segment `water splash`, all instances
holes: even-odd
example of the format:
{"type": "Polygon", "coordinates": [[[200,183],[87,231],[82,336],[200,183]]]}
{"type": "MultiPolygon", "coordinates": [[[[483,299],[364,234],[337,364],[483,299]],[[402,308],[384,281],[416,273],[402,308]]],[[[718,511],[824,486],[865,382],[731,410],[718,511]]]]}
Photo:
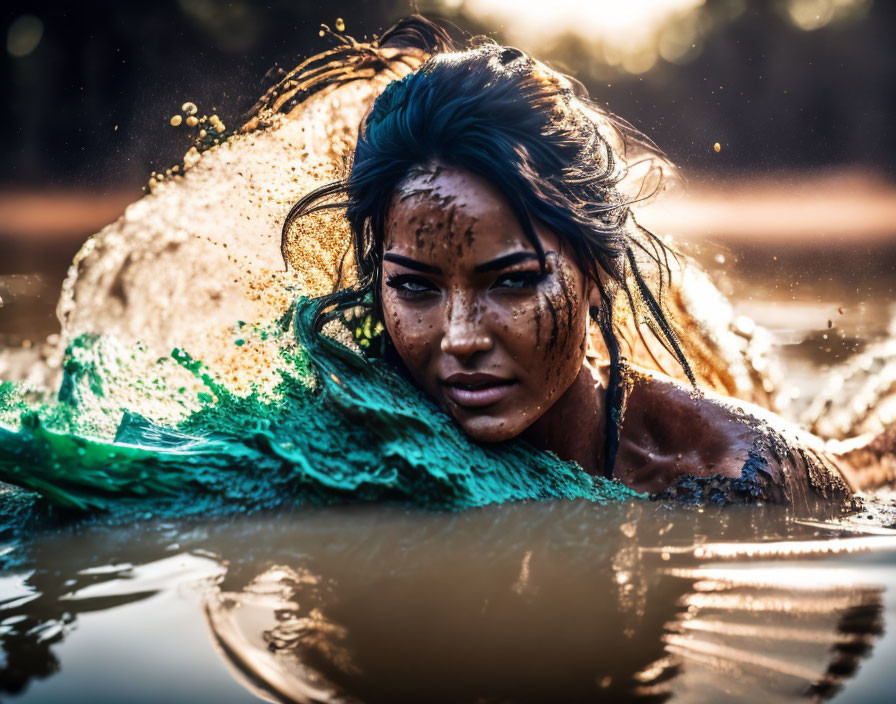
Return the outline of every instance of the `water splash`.
{"type": "Polygon", "coordinates": [[[132,378],[125,361],[123,377],[181,408],[179,420],[151,419],[130,408],[109,408],[105,381],[121,376],[98,338],[85,335],[70,346],[57,402],[31,405],[23,389],[7,383],[2,390],[8,424],[18,410],[18,424],[0,427],[0,479],[37,492],[52,503],[74,509],[112,509],[153,499],[161,510],[184,512],[236,509],[245,510],[344,500],[400,500],[431,508],[454,509],[522,499],[583,498],[599,501],[627,499],[638,495],[615,482],[589,476],[578,467],[517,441],[491,447],[474,443],[420,392],[382,363],[370,362],[313,329],[316,302],[304,298],[296,307],[294,316],[281,322],[281,331],[263,331],[268,340],[285,340],[276,369],[281,381],[268,392],[257,388],[241,396],[215,380],[203,363],[178,348],[159,364],[167,368],[175,364],[194,379],[194,387],[173,388],[177,376],[165,373],[151,380],[132,378]],[[110,419],[116,415],[120,418],[112,434],[110,419]]]}

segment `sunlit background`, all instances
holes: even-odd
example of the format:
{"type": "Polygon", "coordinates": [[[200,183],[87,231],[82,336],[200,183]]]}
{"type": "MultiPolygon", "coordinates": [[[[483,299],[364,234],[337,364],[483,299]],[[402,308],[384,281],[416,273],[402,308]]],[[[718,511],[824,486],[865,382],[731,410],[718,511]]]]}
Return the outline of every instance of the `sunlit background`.
{"type": "MultiPolygon", "coordinates": [[[[754,11],[766,3],[737,0],[707,3],[703,0],[630,0],[626,2],[561,0],[550,2],[518,2],[514,0],[441,0],[430,4],[441,12],[471,16],[499,28],[507,40],[520,43],[532,50],[554,53],[559,50],[559,44],[574,38],[583,43],[585,66],[579,67],[597,75],[618,72],[639,75],[649,71],[660,61],[683,66],[697,58],[712,35],[724,30],[724,25],[738,20],[749,10],[754,11]]],[[[872,0],[781,0],[774,5],[778,15],[798,30],[815,31],[828,26],[864,20],[871,9],[872,0]]]]}
{"type": "MultiPolygon", "coordinates": [[[[642,216],[659,233],[674,236],[704,263],[741,312],[785,332],[800,320],[793,344],[811,347],[822,364],[835,364],[887,331],[896,259],[896,60],[896,4],[879,0],[418,0],[419,12],[448,21],[457,37],[484,34],[526,50],[584,82],[594,99],[645,132],[682,168],[687,188],[662,198],[642,216]],[[827,321],[838,320],[837,339],[827,336],[827,321]]],[[[360,39],[372,37],[412,9],[407,1],[332,2],[216,0],[161,0],[151,3],[11,1],[0,14],[3,36],[0,165],[0,344],[16,345],[42,339],[57,328],[53,306],[68,263],[86,237],[112,220],[141,193],[152,172],[177,163],[196,135],[170,120],[188,100],[233,126],[278,74],[333,43],[322,24],[360,39]]]]}

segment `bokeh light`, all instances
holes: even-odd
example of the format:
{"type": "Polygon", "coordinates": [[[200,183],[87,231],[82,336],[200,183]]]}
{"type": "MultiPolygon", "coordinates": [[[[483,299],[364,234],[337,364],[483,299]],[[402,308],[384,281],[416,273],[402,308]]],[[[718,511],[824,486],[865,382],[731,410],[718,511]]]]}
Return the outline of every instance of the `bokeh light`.
{"type": "Polygon", "coordinates": [[[787,0],[785,7],[788,19],[798,28],[805,31],[814,31],[822,28],[834,22],[857,18],[865,14],[871,5],[871,0],[787,0]]]}
{"type": "Polygon", "coordinates": [[[6,47],[9,54],[14,57],[21,58],[29,55],[37,48],[43,36],[44,26],[40,18],[30,14],[18,16],[8,27],[6,47]]]}
{"type": "MultiPolygon", "coordinates": [[[[640,75],[654,68],[660,60],[673,64],[687,64],[701,53],[704,38],[712,33],[718,23],[732,21],[750,8],[746,0],[721,0],[712,4],[701,0],[629,0],[625,2],[610,0],[556,0],[552,2],[508,0],[433,0],[424,5],[453,16],[464,16],[498,29],[505,41],[519,44],[530,52],[549,52],[565,39],[574,39],[592,59],[605,66],[625,74],[640,75]]],[[[814,31],[832,24],[864,17],[872,5],[872,0],[778,0],[774,9],[796,28],[805,31],[814,31]]]]}
{"type": "Polygon", "coordinates": [[[593,0],[587,3],[576,0],[557,0],[548,3],[511,0],[441,0],[443,11],[462,13],[499,28],[507,41],[519,43],[529,50],[537,50],[564,36],[574,36],[595,48],[607,64],[632,74],[641,74],[651,69],[660,57],[668,61],[679,62],[692,57],[699,43],[698,11],[704,4],[703,0],[629,0],[625,2],[610,0],[593,0]]]}

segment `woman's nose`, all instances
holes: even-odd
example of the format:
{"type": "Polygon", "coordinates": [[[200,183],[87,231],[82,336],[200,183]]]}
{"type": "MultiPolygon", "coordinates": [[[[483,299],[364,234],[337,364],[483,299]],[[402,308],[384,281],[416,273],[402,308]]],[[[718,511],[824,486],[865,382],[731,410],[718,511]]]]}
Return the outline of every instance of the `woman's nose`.
{"type": "Polygon", "coordinates": [[[489,350],[493,345],[493,340],[482,324],[481,316],[470,306],[455,304],[449,306],[448,316],[446,329],[440,345],[443,352],[465,360],[476,353],[489,350]]]}

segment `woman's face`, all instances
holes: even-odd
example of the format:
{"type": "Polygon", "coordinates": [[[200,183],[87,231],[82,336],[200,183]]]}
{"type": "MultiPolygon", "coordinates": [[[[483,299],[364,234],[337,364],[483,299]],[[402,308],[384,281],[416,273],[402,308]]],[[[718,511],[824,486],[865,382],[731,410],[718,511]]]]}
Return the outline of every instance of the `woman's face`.
{"type": "Polygon", "coordinates": [[[558,235],[536,221],[534,225],[547,259],[543,272],[534,249],[506,200],[492,184],[465,170],[435,166],[425,172],[415,172],[403,182],[393,198],[386,223],[381,297],[386,327],[398,353],[417,384],[432,397],[475,439],[488,442],[505,440],[520,434],[538,419],[563,395],[581,370],[585,353],[590,285],[558,235]]]}

